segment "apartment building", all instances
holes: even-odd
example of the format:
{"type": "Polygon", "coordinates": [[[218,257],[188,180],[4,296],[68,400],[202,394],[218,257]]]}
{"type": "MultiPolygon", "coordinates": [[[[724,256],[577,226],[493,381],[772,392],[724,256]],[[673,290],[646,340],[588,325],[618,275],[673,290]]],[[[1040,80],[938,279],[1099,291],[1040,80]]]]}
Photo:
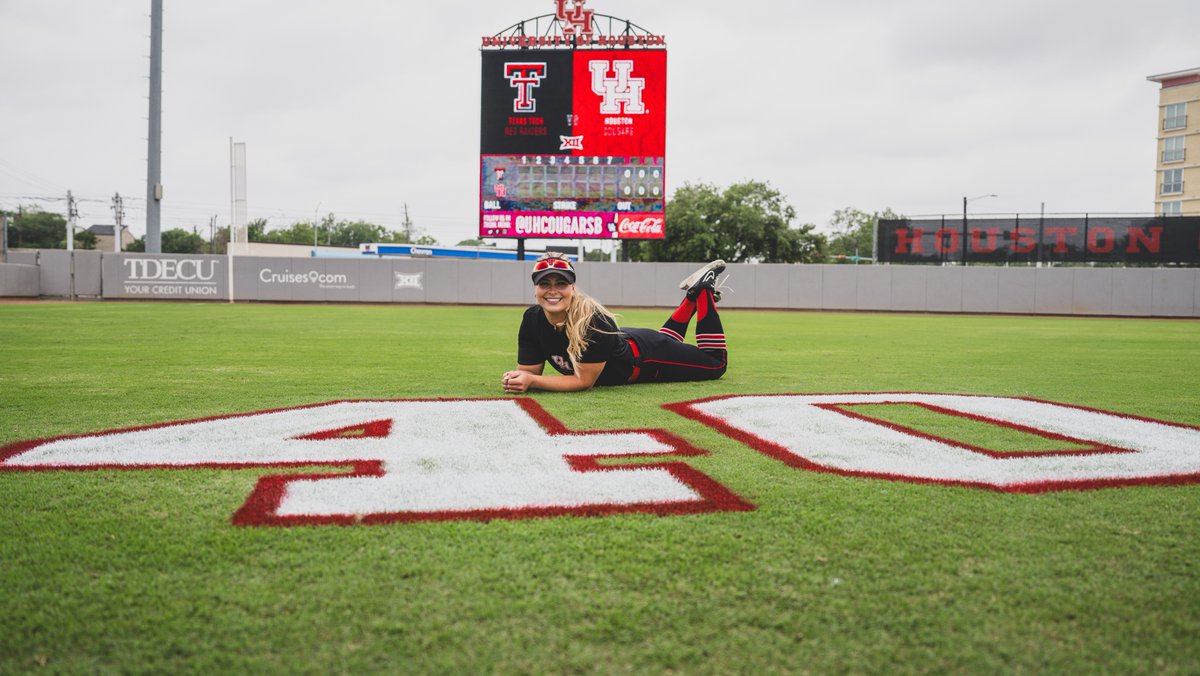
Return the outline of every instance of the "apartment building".
{"type": "Polygon", "coordinates": [[[1200,67],[1150,76],[1148,80],[1160,84],[1158,123],[1155,198],[1155,213],[1163,215],[1179,215],[1200,216],[1200,67]]]}

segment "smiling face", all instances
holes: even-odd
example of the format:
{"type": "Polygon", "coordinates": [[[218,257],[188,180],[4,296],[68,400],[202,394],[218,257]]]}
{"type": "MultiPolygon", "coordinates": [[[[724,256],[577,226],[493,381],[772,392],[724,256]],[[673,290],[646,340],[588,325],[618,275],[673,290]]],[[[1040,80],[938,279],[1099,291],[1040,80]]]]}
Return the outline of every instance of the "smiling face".
{"type": "Polygon", "coordinates": [[[565,314],[573,299],[575,287],[562,276],[555,274],[551,274],[541,279],[539,283],[535,285],[535,298],[537,303],[551,320],[557,322],[565,318],[565,314]]]}

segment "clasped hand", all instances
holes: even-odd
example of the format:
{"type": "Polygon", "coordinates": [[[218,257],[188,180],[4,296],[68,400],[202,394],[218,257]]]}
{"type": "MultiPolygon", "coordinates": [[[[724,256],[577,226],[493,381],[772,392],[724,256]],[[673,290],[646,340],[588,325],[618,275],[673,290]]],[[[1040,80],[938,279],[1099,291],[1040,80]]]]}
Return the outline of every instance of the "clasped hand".
{"type": "Polygon", "coordinates": [[[523,393],[527,391],[532,381],[533,374],[519,370],[504,372],[502,379],[502,384],[503,388],[506,393],[523,393]]]}

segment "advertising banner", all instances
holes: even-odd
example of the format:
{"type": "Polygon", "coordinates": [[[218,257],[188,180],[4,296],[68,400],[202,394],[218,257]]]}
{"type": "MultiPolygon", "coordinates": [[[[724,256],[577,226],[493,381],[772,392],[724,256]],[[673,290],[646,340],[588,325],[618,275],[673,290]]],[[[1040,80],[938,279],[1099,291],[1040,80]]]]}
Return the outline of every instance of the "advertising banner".
{"type": "Polygon", "coordinates": [[[223,256],[132,254],[123,254],[102,257],[103,297],[127,299],[218,300],[228,298],[227,258],[223,256]]]}
{"type": "Polygon", "coordinates": [[[607,49],[603,50],[508,50],[483,52],[480,183],[480,235],[486,237],[549,237],[635,239],[661,238],[665,207],[666,50],[607,49]],[[563,234],[537,234],[544,231],[563,234]]]}
{"type": "Polygon", "coordinates": [[[1086,217],[1054,218],[971,219],[964,225],[962,219],[880,220],[878,224],[879,261],[887,263],[1034,263],[1039,262],[1066,263],[1169,264],[1200,264],[1200,217],[1086,217]]]}
{"type": "Polygon", "coordinates": [[[284,300],[318,302],[359,300],[359,266],[353,265],[354,261],[313,258],[266,258],[240,257],[235,260],[235,295],[265,300],[284,300]]]}

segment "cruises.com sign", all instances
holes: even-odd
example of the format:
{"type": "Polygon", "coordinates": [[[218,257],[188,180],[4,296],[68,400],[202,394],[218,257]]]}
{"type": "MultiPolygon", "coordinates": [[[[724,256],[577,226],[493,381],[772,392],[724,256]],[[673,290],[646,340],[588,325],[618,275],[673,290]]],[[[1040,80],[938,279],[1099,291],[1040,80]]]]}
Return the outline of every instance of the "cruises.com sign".
{"type": "Polygon", "coordinates": [[[299,272],[293,272],[288,269],[278,271],[268,267],[264,267],[259,272],[258,278],[261,283],[268,284],[300,284],[315,285],[323,289],[351,289],[356,288],[347,275],[338,273],[327,273],[314,270],[299,272]]]}

